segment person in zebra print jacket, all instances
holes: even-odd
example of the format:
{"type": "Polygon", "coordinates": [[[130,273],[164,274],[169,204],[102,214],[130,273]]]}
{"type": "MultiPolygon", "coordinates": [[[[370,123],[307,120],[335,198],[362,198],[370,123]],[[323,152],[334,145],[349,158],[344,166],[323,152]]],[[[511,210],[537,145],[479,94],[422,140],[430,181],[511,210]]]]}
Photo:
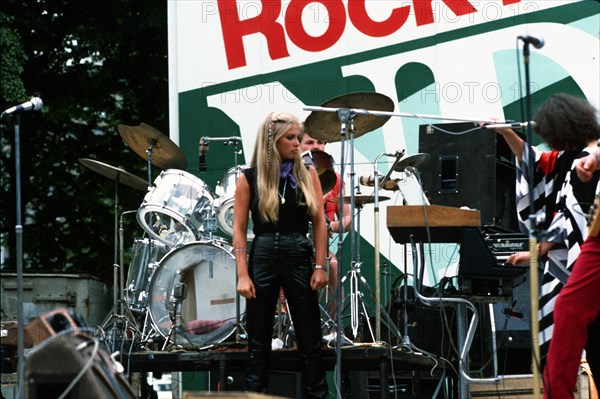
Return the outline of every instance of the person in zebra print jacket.
{"type": "MultiPolygon", "coordinates": [[[[521,230],[528,234],[534,226],[538,232],[538,251],[542,275],[539,296],[539,319],[540,369],[543,367],[550,343],[554,326],[553,318],[554,304],[561,289],[567,281],[587,234],[587,212],[593,202],[598,176],[586,183],[580,180],[574,170],[577,159],[589,155],[594,149],[600,133],[596,109],[585,100],[563,93],[551,95],[536,111],[534,130],[550,149],[546,151],[524,142],[518,134],[510,129],[500,129],[496,132],[503,136],[517,159],[517,213],[521,230]],[[533,177],[533,207],[530,202],[528,177],[533,177]],[[535,162],[531,174],[528,169],[530,156],[535,162]],[[539,225],[531,226],[532,220],[539,225]]],[[[529,265],[529,252],[517,252],[508,258],[507,263],[518,265],[529,265]]]]}

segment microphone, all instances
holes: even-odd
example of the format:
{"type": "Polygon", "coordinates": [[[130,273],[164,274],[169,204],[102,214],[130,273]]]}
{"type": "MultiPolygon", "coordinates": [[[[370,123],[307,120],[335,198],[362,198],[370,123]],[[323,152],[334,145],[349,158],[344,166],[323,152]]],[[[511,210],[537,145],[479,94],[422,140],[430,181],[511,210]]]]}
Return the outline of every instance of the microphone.
{"type": "Polygon", "coordinates": [[[32,97],[30,100],[19,105],[11,107],[2,112],[2,116],[22,111],[27,111],[32,110],[37,111],[41,109],[43,105],[43,101],[38,97],[32,97]]]}
{"type": "Polygon", "coordinates": [[[545,43],[543,38],[539,38],[532,36],[527,35],[529,36],[518,36],[518,39],[522,40],[524,43],[528,44],[532,44],[535,48],[539,49],[543,47],[545,43]]]}
{"type": "MultiPolygon", "coordinates": [[[[375,186],[375,179],[373,175],[364,175],[359,178],[359,183],[364,186],[373,187],[375,186]]],[[[394,191],[398,190],[398,185],[397,183],[399,179],[389,180],[385,182],[381,188],[387,190],[394,191]]],[[[381,181],[384,176],[379,176],[379,182],[381,185],[381,181]]]]}
{"type": "Polygon", "coordinates": [[[199,162],[198,169],[201,173],[207,171],[206,157],[205,154],[209,151],[208,142],[205,143],[205,141],[204,137],[201,137],[199,143],[199,162]]]}
{"type": "Polygon", "coordinates": [[[502,314],[519,319],[522,319],[524,316],[525,315],[521,312],[511,308],[503,308],[502,310],[502,314]]]}
{"type": "Polygon", "coordinates": [[[536,125],[535,121],[531,121],[531,122],[518,122],[508,123],[490,124],[481,126],[482,128],[489,129],[506,129],[515,128],[526,127],[531,123],[531,127],[535,127],[536,125]]]}

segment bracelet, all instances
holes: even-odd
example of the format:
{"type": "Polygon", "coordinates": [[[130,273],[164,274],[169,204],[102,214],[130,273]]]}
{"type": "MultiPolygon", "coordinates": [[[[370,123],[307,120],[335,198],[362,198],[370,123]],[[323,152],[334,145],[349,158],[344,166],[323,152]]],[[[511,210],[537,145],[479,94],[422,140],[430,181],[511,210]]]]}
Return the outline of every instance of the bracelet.
{"type": "Polygon", "coordinates": [[[325,266],[321,265],[318,265],[318,264],[314,266],[314,270],[325,270],[325,266]]]}
{"type": "Polygon", "coordinates": [[[235,254],[239,252],[247,252],[247,248],[237,248],[232,251],[235,254]]]}

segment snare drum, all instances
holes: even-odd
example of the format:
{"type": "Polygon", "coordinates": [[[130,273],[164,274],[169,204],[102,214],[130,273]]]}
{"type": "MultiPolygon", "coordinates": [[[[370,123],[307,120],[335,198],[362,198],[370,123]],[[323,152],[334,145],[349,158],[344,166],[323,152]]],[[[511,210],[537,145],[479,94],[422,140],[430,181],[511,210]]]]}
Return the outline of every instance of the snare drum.
{"type": "MultiPolygon", "coordinates": [[[[217,223],[222,232],[232,237],[233,236],[234,206],[234,200],[237,181],[243,170],[249,168],[248,164],[231,168],[228,170],[219,183],[215,191],[218,196],[218,202],[216,214],[217,223]]],[[[252,231],[253,226],[251,218],[248,219],[247,239],[249,240],[253,239],[254,235],[252,231]]]]}
{"type": "Polygon", "coordinates": [[[128,307],[132,310],[144,311],[147,308],[150,280],[156,264],[162,257],[168,253],[168,248],[164,243],[151,239],[145,238],[143,239],[136,239],[132,247],[131,255],[131,261],[129,265],[125,290],[125,299],[128,307]]]}
{"type": "Polygon", "coordinates": [[[231,336],[236,327],[238,299],[241,311],[245,310],[245,298],[236,294],[236,265],[231,246],[221,242],[211,240],[188,243],[172,251],[161,260],[158,268],[153,275],[150,287],[150,300],[149,309],[152,322],[159,333],[167,339],[172,323],[169,307],[172,307],[175,285],[181,283],[187,285],[187,294],[181,303],[181,316],[186,331],[179,334],[184,336],[179,341],[201,346],[221,342],[231,336]]]}
{"type": "Polygon", "coordinates": [[[182,170],[171,169],[161,172],[154,182],[154,186],[146,195],[137,213],[137,218],[142,227],[153,237],[169,246],[175,247],[199,239],[206,233],[214,231],[216,223],[214,207],[215,197],[211,190],[203,181],[191,174],[182,170]]]}
{"type": "Polygon", "coordinates": [[[316,170],[318,174],[322,189],[323,194],[325,194],[333,189],[336,183],[336,174],[333,165],[333,158],[326,152],[318,150],[309,150],[302,153],[302,157],[305,165],[312,165],[316,170]]]}

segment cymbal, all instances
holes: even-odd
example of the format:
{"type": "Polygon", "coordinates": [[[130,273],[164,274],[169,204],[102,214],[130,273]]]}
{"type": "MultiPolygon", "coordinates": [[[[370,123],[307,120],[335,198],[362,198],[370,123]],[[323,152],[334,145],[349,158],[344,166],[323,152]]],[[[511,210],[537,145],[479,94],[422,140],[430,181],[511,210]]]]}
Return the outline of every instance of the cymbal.
{"type": "MultiPolygon", "coordinates": [[[[369,195],[354,195],[355,205],[360,206],[361,206],[368,203],[374,203],[375,199],[373,194],[369,195]]],[[[351,196],[345,196],[343,197],[344,203],[349,204],[351,203],[351,196]]],[[[390,199],[390,197],[384,196],[379,196],[379,201],[385,201],[390,199]]],[[[338,203],[339,203],[339,199],[340,198],[337,197],[329,199],[333,202],[338,203]]]]}
{"type": "MultiPolygon", "coordinates": [[[[382,94],[366,92],[354,92],[331,99],[320,105],[326,108],[351,108],[368,110],[373,111],[380,111],[391,112],[394,108],[394,102],[388,97],[382,94]]],[[[311,137],[328,143],[341,141],[341,123],[336,112],[314,111],[306,118],[304,125],[305,130],[311,137]]],[[[366,114],[356,114],[354,117],[354,137],[357,138],[366,133],[374,130],[384,125],[391,116],[381,116],[366,114]]]]}
{"type": "Polygon", "coordinates": [[[128,172],[120,167],[115,167],[105,163],[96,160],[84,158],[79,158],[80,163],[93,171],[98,173],[113,180],[115,180],[137,190],[147,191],[148,187],[148,183],[144,180],[128,172]]]}
{"type": "Polygon", "coordinates": [[[430,155],[426,153],[419,153],[407,157],[399,161],[397,165],[395,166],[394,171],[400,172],[404,171],[408,167],[412,167],[416,168],[428,162],[430,155]]]}
{"type": "Polygon", "coordinates": [[[119,133],[127,145],[135,152],[144,159],[147,160],[147,151],[152,146],[152,154],[151,163],[156,166],[163,169],[180,169],[185,170],[187,167],[187,161],[184,154],[178,146],[165,135],[151,126],[143,123],[137,126],[128,126],[120,124],[118,126],[119,133]]]}

